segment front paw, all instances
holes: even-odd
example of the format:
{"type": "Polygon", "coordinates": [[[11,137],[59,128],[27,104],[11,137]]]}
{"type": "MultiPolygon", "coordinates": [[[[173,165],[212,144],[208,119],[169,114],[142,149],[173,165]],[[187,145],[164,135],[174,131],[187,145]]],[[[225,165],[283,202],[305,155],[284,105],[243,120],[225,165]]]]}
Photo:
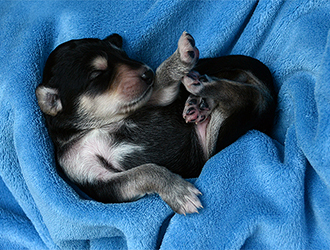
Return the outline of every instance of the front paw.
{"type": "Polygon", "coordinates": [[[173,176],[172,181],[172,185],[171,185],[160,193],[161,198],[171,207],[173,211],[177,213],[186,215],[188,213],[198,213],[198,209],[203,208],[203,207],[198,197],[201,193],[194,185],[186,181],[178,176],[173,176]]]}
{"type": "Polygon", "coordinates": [[[199,58],[199,51],[196,47],[194,38],[188,33],[187,32],[183,32],[178,42],[178,51],[180,55],[180,60],[185,64],[191,65],[193,67],[196,63],[199,58]]]}

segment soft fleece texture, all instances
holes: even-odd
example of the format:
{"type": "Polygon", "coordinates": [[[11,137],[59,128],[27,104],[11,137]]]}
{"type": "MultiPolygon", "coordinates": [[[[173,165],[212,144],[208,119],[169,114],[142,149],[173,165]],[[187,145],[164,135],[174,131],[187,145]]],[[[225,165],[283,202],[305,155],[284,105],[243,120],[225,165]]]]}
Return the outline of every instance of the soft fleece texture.
{"type": "Polygon", "coordinates": [[[330,249],[330,14],[330,1],[280,0],[254,1],[250,0],[194,1],[165,0],[161,1],[48,1],[23,1],[1,2],[0,15],[0,229],[0,249],[7,249],[257,249],[330,249]],[[208,161],[195,183],[202,193],[201,199],[204,207],[199,214],[187,215],[174,215],[168,206],[156,195],[151,195],[132,203],[118,204],[104,204],[85,199],[83,194],[66,182],[56,170],[52,143],[47,133],[43,117],[38,107],[34,92],[36,87],[41,81],[44,64],[51,51],[59,44],[68,40],[86,37],[103,38],[112,33],[118,33],[124,37],[124,47],[131,57],[145,62],[154,69],[176,49],[177,40],[185,29],[193,35],[202,57],[211,57],[232,54],[243,54],[257,58],[266,64],[273,74],[279,101],[276,120],[271,136],[267,136],[257,131],[251,131],[208,161]]]}

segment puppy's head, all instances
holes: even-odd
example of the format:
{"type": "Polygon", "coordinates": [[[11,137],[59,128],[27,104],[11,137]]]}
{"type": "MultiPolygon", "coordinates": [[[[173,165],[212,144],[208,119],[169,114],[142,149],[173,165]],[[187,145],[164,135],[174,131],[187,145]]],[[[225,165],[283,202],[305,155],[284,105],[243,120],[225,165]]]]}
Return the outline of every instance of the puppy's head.
{"type": "Polygon", "coordinates": [[[46,63],[43,75],[43,82],[36,88],[36,94],[40,108],[49,117],[69,117],[77,123],[91,122],[93,120],[110,122],[118,119],[130,113],[145,104],[149,99],[152,91],[153,73],[150,68],[143,64],[134,60],[130,59],[122,49],[122,39],[118,34],[114,34],[102,40],[96,39],[88,39],[72,40],[58,46],[50,55],[46,63]]]}

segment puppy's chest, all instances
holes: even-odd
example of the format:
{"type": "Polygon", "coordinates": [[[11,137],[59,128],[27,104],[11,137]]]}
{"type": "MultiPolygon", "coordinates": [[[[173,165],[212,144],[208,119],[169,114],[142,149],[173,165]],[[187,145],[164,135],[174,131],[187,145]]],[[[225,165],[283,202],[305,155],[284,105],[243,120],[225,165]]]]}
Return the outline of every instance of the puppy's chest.
{"type": "Polygon", "coordinates": [[[123,141],[118,139],[115,135],[111,133],[106,129],[95,129],[87,134],[87,135],[78,142],[77,147],[83,152],[90,155],[95,155],[99,157],[99,158],[103,158],[114,165],[118,165],[123,158],[133,152],[142,150],[142,147],[135,144],[123,141]]]}
{"type": "Polygon", "coordinates": [[[72,146],[59,160],[61,165],[71,177],[80,179],[107,178],[108,174],[125,171],[124,167],[122,163],[127,156],[134,152],[138,152],[144,149],[140,146],[129,142],[119,141],[115,138],[114,134],[109,132],[109,129],[94,129],[87,133],[76,142],[72,146]]]}

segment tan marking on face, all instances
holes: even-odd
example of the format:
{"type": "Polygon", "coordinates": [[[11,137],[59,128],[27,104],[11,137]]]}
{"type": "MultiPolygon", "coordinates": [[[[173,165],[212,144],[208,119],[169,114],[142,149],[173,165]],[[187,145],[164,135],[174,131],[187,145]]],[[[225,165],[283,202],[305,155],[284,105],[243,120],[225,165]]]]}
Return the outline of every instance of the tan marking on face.
{"type": "Polygon", "coordinates": [[[117,92],[108,91],[104,93],[95,97],[93,97],[89,95],[82,95],[79,100],[79,107],[80,109],[83,113],[92,115],[96,118],[101,118],[103,117],[115,115],[119,111],[121,104],[121,102],[116,93],[117,92]]]}
{"type": "Polygon", "coordinates": [[[101,56],[96,57],[93,61],[92,64],[92,66],[97,70],[106,70],[108,68],[108,64],[107,59],[101,56]]]}
{"type": "MultiPolygon", "coordinates": [[[[151,90],[151,86],[146,84],[141,77],[147,68],[143,67],[136,69],[131,69],[128,65],[120,64],[115,67],[115,74],[110,83],[108,89],[104,92],[94,96],[88,94],[84,94],[79,98],[78,105],[78,115],[85,120],[98,120],[103,123],[108,122],[113,122],[121,119],[127,116],[131,112],[144,105],[150,98],[152,92],[151,90]]],[[[97,67],[105,66],[102,57],[94,59],[93,65],[97,67]]]]}

